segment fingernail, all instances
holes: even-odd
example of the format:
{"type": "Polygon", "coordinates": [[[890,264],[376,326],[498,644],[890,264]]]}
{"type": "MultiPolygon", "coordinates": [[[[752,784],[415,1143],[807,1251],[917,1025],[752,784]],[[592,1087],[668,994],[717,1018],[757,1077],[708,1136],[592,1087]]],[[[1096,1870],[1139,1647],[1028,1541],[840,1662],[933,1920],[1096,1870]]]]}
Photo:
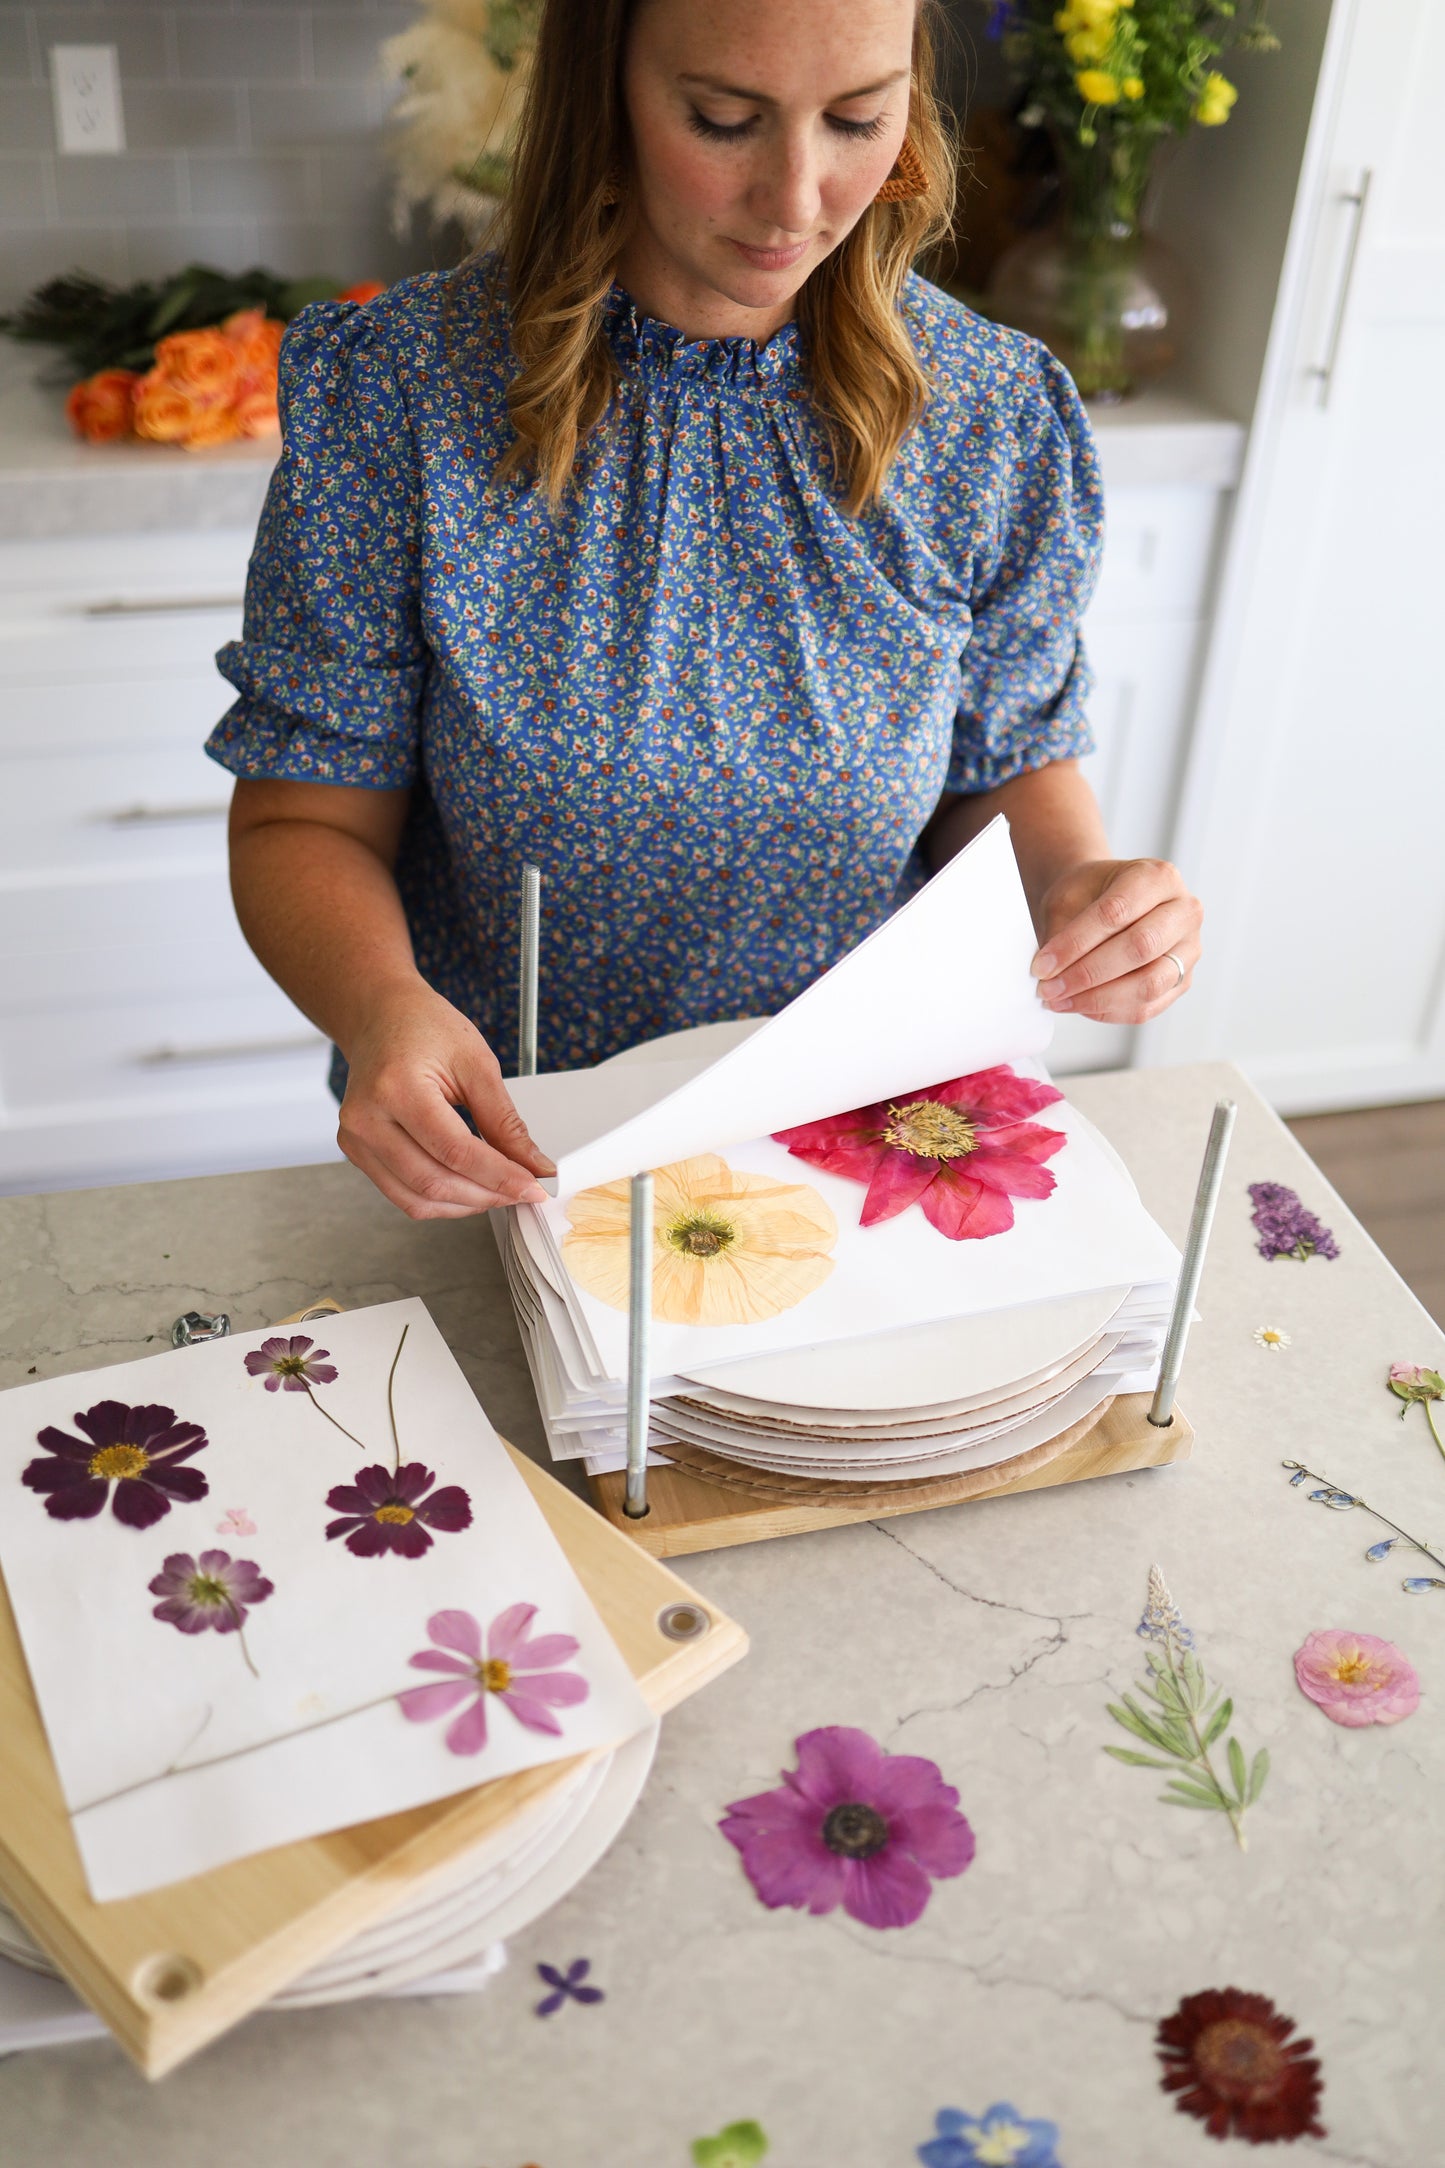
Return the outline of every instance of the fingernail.
{"type": "Polygon", "coordinates": [[[1061,976],[1041,983],[1039,989],[1042,998],[1047,1002],[1052,1003],[1064,994],[1063,982],[1061,976]]]}
{"type": "Polygon", "coordinates": [[[1057,959],[1052,951],[1045,949],[1037,953],[1030,967],[1033,975],[1040,978],[1051,976],[1057,971],[1057,959]]]}
{"type": "Polygon", "coordinates": [[[557,1171],[556,1165],[550,1160],[546,1154],[534,1148],[533,1153],[534,1164],[541,1175],[548,1177],[555,1176],[557,1171]]]}
{"type": "Polygon", "coordinates": [[[1054,1013],[1059,1014],[1071,1012],[1074,1005],[1070,999],[1066,998],[1049,999],[1045,1005],[1054,1013]]]}
{"type": "Polygon", "coordinates": [[[544,1204],[549,1201],[547,1193],[539,1184],[534,1183],[521,1193],[518,1201],[533,1204],[544,1204]]]}

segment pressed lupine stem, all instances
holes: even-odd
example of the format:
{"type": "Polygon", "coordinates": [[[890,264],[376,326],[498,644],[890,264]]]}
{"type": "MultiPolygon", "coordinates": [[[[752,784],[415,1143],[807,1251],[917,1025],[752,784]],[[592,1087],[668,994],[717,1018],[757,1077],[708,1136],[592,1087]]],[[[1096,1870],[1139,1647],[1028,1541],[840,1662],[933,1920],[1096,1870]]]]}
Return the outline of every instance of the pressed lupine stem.
{"type": "Polygon", "coordinates": [[[1232,1828],[1238,1848],[1242,1851],[1248,1850],[1247,1840],[1242,1827],[1242,1809],[1233,1805],[1215,1773],[1197,1723],[1190,1693],[1175,1664],[1175,1635],[1172,1626],[1165,1635],[1165,1655],[1171,1678],[1175,1684],[1186,1715],[1189,1730],[1195,1742],[1197,1754],[1220,1800],[1232,1828]]]}
{"type": "Polygon", "coordinates": [[[314,1408],[363,1452],[368,1452],[369,1448],[343,1425],[327,1411],[317,1399],[308,1381],[304,1388],[314,1408]]]}
{"type": "Polygon", "coordinates": [[[404,1327],[389,1373],[387,1392],[388,1411],[394,1447],[394,1472],[399,1472],[401,1462],[399,1440],[395,1416],[393,1390],[396,1370],[409,1328],[409,1322],[404,1327]]]}

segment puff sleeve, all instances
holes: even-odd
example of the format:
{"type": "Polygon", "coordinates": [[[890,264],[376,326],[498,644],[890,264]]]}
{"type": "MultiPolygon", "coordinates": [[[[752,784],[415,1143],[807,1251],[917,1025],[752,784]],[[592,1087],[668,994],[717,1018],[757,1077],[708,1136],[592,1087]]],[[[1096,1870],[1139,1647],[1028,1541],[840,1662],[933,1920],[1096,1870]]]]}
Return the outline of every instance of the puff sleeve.
{"type": "Polygon", "coordinates": [[[247,577],[243,637],[218,651],[217,667],[239,695],[207,741],[209,755],[238,775],[388,788],[410,785],[417,770],[418,708],[427,669],[419,606],[418,482],[409,417],[379,330],[364,307],[323,301],[300,311],[283,339],[278,377],[284,447],[267,494],[247,577]]]}
{"type": "Polygon", "coordinates": [[[1103,541],[1103,493],[1098,458],[1088,421],[1072,381],[1059,363],[1036,342],[1009,335],[1020,355],[1016,405],[1010,426],[999,434],[994,541],[977,573],[971,604],[973,631],[960,663],[960,694],[946,788],[953,793],[981,793],[1057,759],[1086,754],[1095,748],[1085,713],[1092,677],[1078,633],[1096,581],[1103,541]]]}

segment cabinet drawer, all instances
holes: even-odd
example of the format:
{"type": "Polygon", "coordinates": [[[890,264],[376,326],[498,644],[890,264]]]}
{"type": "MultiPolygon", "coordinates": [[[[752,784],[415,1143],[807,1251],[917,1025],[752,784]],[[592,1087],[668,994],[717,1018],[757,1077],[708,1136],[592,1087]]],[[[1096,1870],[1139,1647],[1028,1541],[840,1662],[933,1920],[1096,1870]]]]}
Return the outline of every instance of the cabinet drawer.
{"type": "Polygon", "coordinates": [[[287,1097],[324,1078],[328,1058],[325,1042],[278,988],[263,978],[255,990],[216,994],[202,986],[172,989],[161,997],[134,1002],[98,1002],[83,1009],[0,1017],[0,1107],[7,1118],[43,1113],[60,1119],[67,1111],[113,1109],[118,1118],[144,1108],[191,1105],[215,1095],[241,1099],[287,1097]]]}
{"type": "Polygon", "coordinates": [[[97,603],[149,602],[172,595],[186,600],[218,592],[241,593],[254,537],[253,527],[237,527],[71,536],[0,542],[0,620],[40,600],[62,597],[97,603]]]}
{"type": "Polygon", "coordinates": [[[197,740],[171,749],[20,757],[0,762],[0,880],[18,875],[123,872],[205,860],[222,866],[232,777],[207,758],[197,740]]]}
{"type": "MultiPolygon", "coordinates": [[[[0,683],[0,763],[21,755],[62,755],[73,752],[172,746],[198,749],[236,696],[207,656],[184,674],[65,682],[0,683]]],[[[0,792],[8,788],[8,772],[0,766],[0,792]]],[[[222,770],[215,770],[224,787],[222,770]]]]}
{"type": "Polygon", "coordinates": [[[1086,624],[1085,637],[1097,681],[1088,712],[1099,749],[1083,764],[1102,809],[1113,849],[1124,856],[1167,854],[1202,649],[1203,627],[1189,621],[1144,619],[1086,624]]]}
{"type": "Polygon", "coordinates": [[[0,888],[0,1016],[21,1009],[49,1009],[157,994],[190,986],[203,993],[246,990],[271,983],[246,945],[231,905],[224,864],[127,877],[110,874],[97,879],[19,881],[0,888]]]}
{"type": "Polygon", "coordinates": [[[1224,496],[1213,488],[1185,485],[1121,487],[1108,493],[1105,544],[1099,582],[1085,626],[1097,615],[1180,615],[1196,617],[1204,613],[1223,516],[1224,496]]]}

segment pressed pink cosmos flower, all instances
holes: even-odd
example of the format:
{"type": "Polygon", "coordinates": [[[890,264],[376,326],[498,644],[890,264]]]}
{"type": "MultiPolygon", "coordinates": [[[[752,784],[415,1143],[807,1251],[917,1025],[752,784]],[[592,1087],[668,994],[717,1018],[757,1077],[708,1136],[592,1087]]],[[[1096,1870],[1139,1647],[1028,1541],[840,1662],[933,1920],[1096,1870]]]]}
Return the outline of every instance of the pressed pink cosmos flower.
{"type": "Polygon", "coordinates": [[[433,1544],[428,1528],[454,1533],[470,1526],[473,1517],[467,1492],[458,1485],[449,1485],[427,1497],[437,1478],[421,1463],[411,1463],[393,1472],[378,1464],[358,1470],[351,1485],[338,1485],[328,1492],[326,1503],[342,1517],[326,1525],[327,1540],[345,1535],[347,1549],[357,1556],[379,1556],[390,1550],[406,1557],[421,1557],[433,1544]]]}
{"type": "Polygon", "coordinates": [[[266,1391],[307,1391],[310,1384],[333,1383],[339,1373],[328,1359],[330,1351],[317,1347],[308,1335],[275,1336],[244,1356],[244,1365],[250,1375],[264,1377],[266,1391]]]}
{"type": "Polygon", "coordinates": [[[206,1433],[198,1424],[178,1422],[172,1408],[156,1405],[133,1407],[108,1399],[73,1417],[84,1440],[49,1425],[36,1436],[47,1454],[28,1463],[20,1478],[27,1487],[46,1494],[46,1512],[55,1519],[90,1518],[100,1514],[111,1495],[114,1518],[137,1530],[150,1527],[171,1510],[172,1501],[194,1502],[208,1494],[208,1480],[201,1471],[181,1465],[208,1445],[206,1433]]]}
{"type": "Polygon", "coordinates": [[[1376,1723],[1393,1725],[1416,1711],[1420,1698],[1419,1675],[1397,1646],[1375,1636],[1338,1629],[1323,1629],[1310,1634],[1293,1658],[1298,1686],[1335,1723],[1354,1728],[1376,1723]]]}
{"type": "Polygon", "coordinates": [[[889,1754],[862,1730],[829,1725],[796,1739],[797,1769],[784,1773],[782,1787],[730,1804],[719,1828],[740,1853],[744,1867],[764,1905],[828,1913],[840,1905],[859,1922],[878,1928],[907,1926],[919,1917],[929,1901],[932,1879],[956,1876],[967,1868],[976,1852],[973,1830],[958,1809],[958,1792],[945,1783],[936,1765],[921,1757],[889,1754]]]}
{"type": "Polygon", "coordinates": [[[236,1633],[247,1667],[256,1675],[242,1630],[250,1607],[260,1604],[274,1592],[274,1584],[263,1576],[253,1560],[233,1559],[223,1550],[208,1550],[197,1559],[189,1554],[172,1554],[165,1559],[162,1572],[148,1582],[150,1592],[163,1598],[153,1609],[153,1616],[191,1636],[211,1629],[219,1634],[236,1633]]]}
{"type": "Polygon", "coordinates": [[[568,1633],[526,1637],[538,1607],[520,1602],[499,1613],[484,1638],[479,1621],[465,1610],[443,1610],[429,1618],[427,1631],[435,1648],[411,1655],[411,1667],[448,1674],[442,1681],[403,1692],[398,1698],[404,1715],[413,1723],[432,1720],[470,1702],[445,1733],[449,1751],[463,1756],[480,1752],[487,1740],[487,1698],[494,1693],[518,1721],[529,1729],[560,1736],[561,1726],[551,1711],[583,1702],[590,1692],[587,1681],[577,1674],[549,1668],[576,1656],[581,1644],[568,1633]]]}
{"type": "Polygon", "coordinates": [[[1041,1165],[1065,1144],[1065,1136],[1026,1118],[1063,1097],[1055,1087],[1018,1076],[1005,1064],[913,1093],[775,1133],[775,1139],[808,1163],[868,1185],[860,1220],[865,1228],[895,1216],[916,1202],[937,1231],[954,1240],[978,1239],[1007,1231],[1014,1224],[1013,1197],[1044,1199],[1055,1189],[1055,1176],[1041,1165]]]}

